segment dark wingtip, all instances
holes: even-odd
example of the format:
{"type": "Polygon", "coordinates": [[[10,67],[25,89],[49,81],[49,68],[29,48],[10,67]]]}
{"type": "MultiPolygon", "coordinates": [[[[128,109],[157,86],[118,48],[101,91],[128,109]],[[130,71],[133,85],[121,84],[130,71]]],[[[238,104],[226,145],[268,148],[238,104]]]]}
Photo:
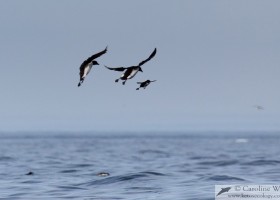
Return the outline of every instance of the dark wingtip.
{"type": "Polygon", "coordinates": [[[151,57],[154,57],[155,56],[157,52],[157,48],[155,48],[151,55],[151,57]]]}

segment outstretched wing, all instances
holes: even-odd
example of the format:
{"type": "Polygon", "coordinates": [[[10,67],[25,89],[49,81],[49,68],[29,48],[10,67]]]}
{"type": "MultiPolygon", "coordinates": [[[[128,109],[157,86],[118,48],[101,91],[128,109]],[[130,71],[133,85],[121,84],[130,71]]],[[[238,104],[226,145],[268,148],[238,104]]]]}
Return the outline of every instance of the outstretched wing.
{"type": "Polygon", "coordinates": [[[95,59],[99,57],[107,52],[107,47],[102,51],[93,55],[83,62],[89,63],[95,59]]]}
{"type": "Polygon", "coordinates": [[[122,67],[112,68],[108,67],[104,65],[107,69],[117,71],[123,71],[127,69],[127,68],[122,67]]]}
{"type": "Polygon", "coordinates": [[[139,66],[141,66],[147,62],[151,59],[156,55],[157,49],[155,48],[151,55],[149,56],[150,57],[145,60],[139,63],[139,66]]]}

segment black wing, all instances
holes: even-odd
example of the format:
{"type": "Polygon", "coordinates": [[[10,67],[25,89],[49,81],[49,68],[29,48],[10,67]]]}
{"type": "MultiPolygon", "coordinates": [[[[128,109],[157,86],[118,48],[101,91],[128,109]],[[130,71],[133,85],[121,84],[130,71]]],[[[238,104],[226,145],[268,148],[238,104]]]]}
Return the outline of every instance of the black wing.
{"type": "Polygon", "coordinates": [[[93,55],[83,62],[85,63],[89,63],[95,59],[99,57],[107,52],[107,47],[102,51],[93,55]]]}
{"type": "Polygon", "coordinates": [[[155,48],[151,55],[149,56],[150,57],[145,60],[139,63],[139,66],[141,66],[151,59],[156,55],[157,49],[155,48]]]}
{"type": "Polygon", "coordinates": [[[127,68],[122,67],[112,68],[108,67],[104,65],[107,69],[117,71],[123,71],[127,69],[127,68]]]}

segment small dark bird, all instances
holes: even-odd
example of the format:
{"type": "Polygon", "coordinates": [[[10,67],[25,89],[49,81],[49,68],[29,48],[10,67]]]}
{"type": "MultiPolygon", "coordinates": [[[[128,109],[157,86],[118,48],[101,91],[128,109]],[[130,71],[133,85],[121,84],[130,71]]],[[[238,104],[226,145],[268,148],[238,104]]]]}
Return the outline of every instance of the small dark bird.
{"type": "Polygon", "coordinates": [[[144,90],[151,82],[155,82],[157,80],[149,81],[151,80],[147,80],[143,82],[138,82],[136,83],[141,85],[137,88],[135,89],[138,90],[142,87],[144,90]]]}
{"type": "Polygon", "coordinates": [[[128,79],[132,79],[137,73],[139,71],[143,72],[141,68],[141,66],[147,62],[151,59],[156,55],[157,49],[155,48],[153,52],[151,54],[147,59],[142,61],[136,66],[126,67],[122,67],[112,68],[105,66],[107,68],[111,70],[118,71],[126,71],[121,75],[122,76],[114,81],[117,82],[120,80],[118,79],[125,80],[121,83],[124,85],[125,85],[125,83],[128,79]]]}
{"type": "Polygon", "coordinates": [[[34,173],[30,171],[29,173],[25,174],[26,175],[34,175],[34,173]]]}
{"type": "Polygon", "coordinates": [[[80,67],[80,71],[79,76],[80,74],[80,80],[78,84],[78,88],[82,84],[85,78],[89,73],[93,65],[99,65],[98,61],[93,60],[99,57],[107,52],[107,47],[102,51],[93,55],[87,59],[82,63],[80,67]]]}
{"type": "Polygon", "coordinates": [[[217,196],[223,193],[227,192],[232,188],[230,187],[225,187],[227,188],[222,188],[220,192],[215,196],[217,196]]]}

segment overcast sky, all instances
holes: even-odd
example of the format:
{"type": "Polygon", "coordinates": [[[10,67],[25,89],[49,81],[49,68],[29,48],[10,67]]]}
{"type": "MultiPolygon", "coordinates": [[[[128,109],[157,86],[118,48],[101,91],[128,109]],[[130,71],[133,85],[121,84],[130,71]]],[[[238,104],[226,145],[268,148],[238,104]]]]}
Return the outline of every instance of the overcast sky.
{"type": "Polygon", "coordinates": [[[129,131],[135,132],[144,131],[243,130],[280,130],[280,11],[280,1],[245,0],[176,0],[172,1],[152,0],[133,1],[129,0],[110,1],[106,0],[59,0],[14,0],[0,2],[0,64],[0,89],[1,93],[0,116],[0,131],[112,131],[116,132],[129,131]],[[156,56],[142,67],[144,73],[140,72],[124,86],[113,81],[120,76],[121,72],[107,70],[103,65],[111,67],[135,65],[148,57],[155,47],[158,49],[156,56]],[[104,49],[108,44],[108,52],[97,60],[101,65],[93,68],[81,87],[77,87],[79,80],[79,67],[86,58],[104,49]],[[143,90],[135,90],[137,86],[136,82],[151,79],[158,80],[143,90]],[[254,105],[262,105],[265,110],[257,110],[254,105]]]}

